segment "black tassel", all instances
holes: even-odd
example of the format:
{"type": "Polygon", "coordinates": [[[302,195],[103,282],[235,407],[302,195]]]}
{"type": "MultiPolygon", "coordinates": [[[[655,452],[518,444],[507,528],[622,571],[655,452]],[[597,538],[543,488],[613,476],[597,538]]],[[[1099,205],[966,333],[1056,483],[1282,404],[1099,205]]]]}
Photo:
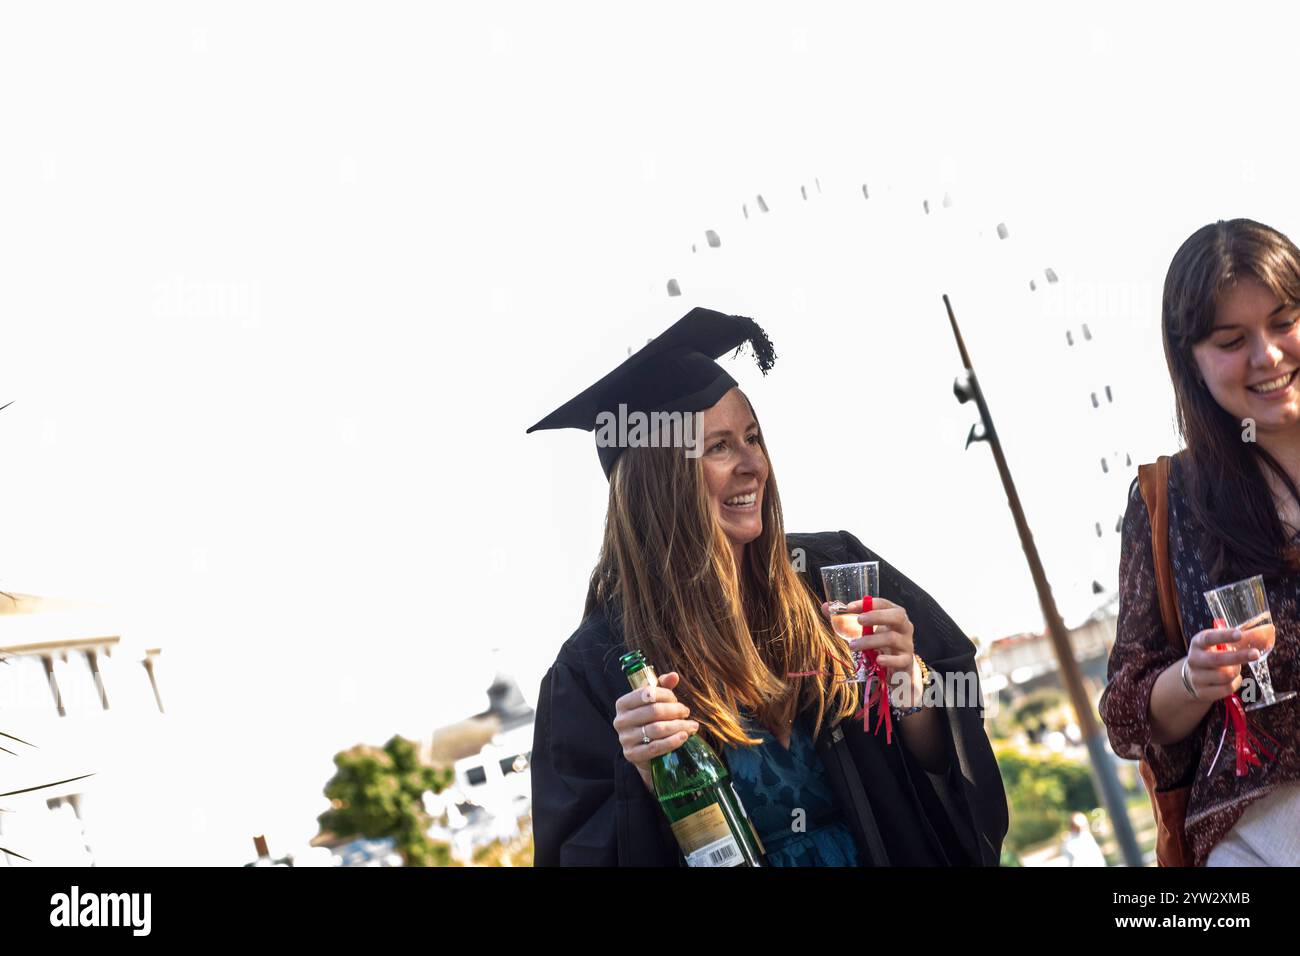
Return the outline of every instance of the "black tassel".
{"type": "MultiPolygon", "coordinates": [[[[771,341],[764,330],[751,318],[740,316],[734,317],[748,324],[751,331],[747,342],[751,347],[758,366],[764,375],[774,366],[776,355],[771,341]]],[[[743,343],[732,355],[739,355],[744,348],[743,343]]]]}

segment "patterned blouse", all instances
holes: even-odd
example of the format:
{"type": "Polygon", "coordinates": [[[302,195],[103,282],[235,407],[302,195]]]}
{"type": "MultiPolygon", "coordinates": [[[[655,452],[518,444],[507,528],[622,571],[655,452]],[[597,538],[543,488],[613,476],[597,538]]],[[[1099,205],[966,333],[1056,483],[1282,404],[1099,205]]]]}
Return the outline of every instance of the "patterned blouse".
{"type": "MultiPolygon", "coordinates": [[[[1152,742],[1148,707],[1153,686],[1160,673],[1185,655],[1168,644],[1161,621],[1152,556],[1150,519],[1136,480],[1132,484],[1123,525],[1120,568],[1120,600],[1116,639],[1109,661],[1108,681],[1099,706],[1114,751],[1123,758],[1148,760],[1161,791],[1191,784],[1185,827],[1196,865],[1203,866],[1212,848],[1234,826],[1247,807],[1282,783],[1300,779],[1297,735],[1300,730],[1300,698],[1248,712],[1249,726],[1261,728],[1282,745],[1280,753],[1261,737],[1277,757],[1237,778],[1233,731],[1224,738],[1225,706],[1217,701],[1187,739],[1163,747],[1152,742]],[[1223,749],[1214,760],[1222,737],[1223,749]]],[[[1214,623],[1202,592],[1230,581],[1211,581],[1196,548],[1201,532],[1183,488],[1181,458],[1172,459],[1169,486],[1169,552],[1185,634],[1190,638],[1214,623]]],[[[1265,576],[1266,592],[1276,628],[1276,644],[1267,661],[1276,691],[1300,688],[1300,574],[1265,576]]]]}

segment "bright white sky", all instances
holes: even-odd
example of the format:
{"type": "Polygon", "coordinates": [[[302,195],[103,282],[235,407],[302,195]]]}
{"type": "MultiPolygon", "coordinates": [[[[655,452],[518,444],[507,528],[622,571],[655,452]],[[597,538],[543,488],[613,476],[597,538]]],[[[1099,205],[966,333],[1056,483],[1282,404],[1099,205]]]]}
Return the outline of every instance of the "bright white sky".
{"type": "Polygon", "coordinates": [[[6,515],[0,588],[112,602],[141,620],[137,636],[166,647],[164,681],[183,754],[167,757],[185,832],[157,834],[157,848],[193,862],[243,862],[261,831],[277,853],[312,835],[333,753],[356,742],[416,735],[485,707],[491,648],[502,647],[528,697],[577,619],[599,540],[607,490],[588,433],[524,434],[524,429],[696,305],[754,316],[773,338],[780,360],[765,380],[748,361],[734,363],[766,430],[791,530],[850,529],[927,588],[974,637],[1041,628],[1037,602],[987,446],[961,447],[975,412],[949,392],[959,364],[939,295],[952,295],[1067,622],[1094,609],[1093,578],[1112,587],[1129,470],[1101,474],[1101,456],[1147,460],[1173,447],[1172,402],[1158,336],[1159,289],[1172,252],[1193,229],[1217,217],[1250,216],[1300,234],[1300,199],[1292,185],[1298,132],[1286,118],[1297,16],[1284,8],[1176,4],[816,6],[666,2],[638,17],[608,4],[227,4],[199,11],[176,3],[7,7],[0,22],[0,312],[6,319],[0,374],[6,515]],[[1088,394],[1109,384],[1116,402],[1094,411],[1088,394]]]}

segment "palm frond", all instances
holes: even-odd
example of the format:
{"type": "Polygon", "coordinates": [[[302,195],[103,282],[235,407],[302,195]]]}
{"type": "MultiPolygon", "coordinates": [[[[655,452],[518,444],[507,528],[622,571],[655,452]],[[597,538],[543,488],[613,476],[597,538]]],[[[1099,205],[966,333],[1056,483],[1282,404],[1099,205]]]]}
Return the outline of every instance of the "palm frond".
{"type": "Polygon", "coordinates": [[[0,796],[6,796],[24,793],[56,786],[78,780],[84,779],[95,774],[92,773],[33,787],[1,793],[0,796]]]}

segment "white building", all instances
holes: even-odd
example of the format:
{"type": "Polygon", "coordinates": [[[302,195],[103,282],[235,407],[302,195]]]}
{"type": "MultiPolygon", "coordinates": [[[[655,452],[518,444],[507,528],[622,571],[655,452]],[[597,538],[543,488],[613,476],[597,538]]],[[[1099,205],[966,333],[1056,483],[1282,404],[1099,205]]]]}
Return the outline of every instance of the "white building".
{"type": "Polygon", "coordinates": [[[531,785],[529,765],[535,716],[512,677],[499,672],[488,689],[489,709],[464,720],[435,731],[426,748],[425,758],[435,765],[450,766],[454,773],[454,782],[440,794],[428,796],[425,805],[436,821],[429,836],[450,843],[457,858],[466,863],[475,848],[498,839],[508,840],[520,835],[522,825],[527,827],[531,812],[531,785]]]}
{"type": "MultiPolygon", "coordinates": [[[[981,650],[978,659],[981,682],[986,693],[1006,691],[1012,699],[1020,693],[1046,686],[1060,686],[1058,674],[1059,665],[1050,636],[1045,631],[1019,634],[995,640],[981,650]]],[[[1099,689],[1105,683],[1106,661],[1115,638],[1116,620],[1111,601],[1077,626],[1068,630],[1068,636],[1075,660],[1079,663],[1085,678],[1091,678],[1099,689]]]]}
{"type": "Polygon", "coordinates": [[[95,865],[98,851],[113,831],[96,795],[107,776],[129,772],[131,762],[152,749],[164,711],[159,682],[159,648],[132,646],[123,640],[121,624],[110,609],[27,595],[0,595],[0,726],[0,745],[9,753],[0,753],[0,839],[0,866],[95,865]]]}

